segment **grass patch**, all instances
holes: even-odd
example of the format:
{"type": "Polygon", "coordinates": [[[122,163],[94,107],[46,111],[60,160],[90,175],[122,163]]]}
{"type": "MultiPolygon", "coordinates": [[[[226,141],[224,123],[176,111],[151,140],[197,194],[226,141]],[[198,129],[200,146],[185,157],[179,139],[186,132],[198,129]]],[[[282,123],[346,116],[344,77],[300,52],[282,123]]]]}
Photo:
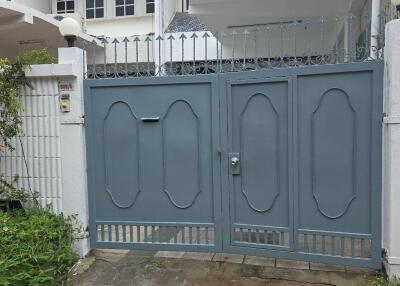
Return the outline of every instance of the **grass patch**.
{"type": "Polygon", "coordinates": [[[373,279],[368,281],[368,286],[400,286],[400,279],[398,278],[396,278],[389,280],[386,276],[382,275],[378,275],[380,276],[377,276],[373,279]]]}
{"type": "Polygon", "coordinates": [[[11,285],[15,286],[30,285],[66,285],[68,282],[68,272],[71,266],[77,261],[78,257],[72,247],[74,236],[77,230],[74,226],[74,217],[66,217],[61,214],[54,214],[48,209],[31,208],[25,211],[0,212],[0,285],[11,285]]]}

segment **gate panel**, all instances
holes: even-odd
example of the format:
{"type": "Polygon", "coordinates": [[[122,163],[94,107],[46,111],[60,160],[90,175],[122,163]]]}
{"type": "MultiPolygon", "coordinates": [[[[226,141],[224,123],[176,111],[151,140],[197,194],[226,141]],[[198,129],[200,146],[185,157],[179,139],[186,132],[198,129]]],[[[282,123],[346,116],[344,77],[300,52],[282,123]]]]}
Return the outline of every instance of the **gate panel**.
{"type": "Polygon", "coordinates": [[[288,79],[267,80],[255,80],[233,81],[228,84],[228,123],[229,133],[230,187],[230,245],[249,246],[262,248],[289,249],[292,243],[291,234],[291,209],[289,201],[288,166],[288,126],[289,94],[290,84],[288,79]]]}
{"type": "MultiPolygon", "coordinates": [[[[373,255],[372,243],[381,243],[373,237],[372,225],[372,217],[378,215],[373,212],[372,201],[375,197],[374,192],[380,192],[380,189],[373,189],[371,182],[378,174],[372,174],[371,164],[380,164],[373,161],[374,147],[372,143],[372,132],[375,132],[376,120],[380,121],[380,114],[373,114],[374,95],[375,85],[380,83],[374,82],[374,72],[370,70],[345,74],[337,73],[299,77],[298,82],[298,135],[299,173],[298,198],[299,202],[297,244],[299,251],[337,257],[350,257],[371,259],[373,255]]],[[[380,104],[374,108],[379,108],[380,104]]]]}
{"type": "Polygon", "coordinates": [[[89,144],[91,177],[90,185],[91,193],[91,228],[96,229],[97,237],[92,235],[92,244],[100,247],[132,247],[139,248],[213,250],[220,248],[221,243],[219,221],[219,200],[218,167],[214,166],[219,163],[217,151],[218,137],[218,123],[214,118],[218,113],[214,77],[208,77],[205,81],[200,77],[175,80],[157,79],[110,80],[86,82],[86,102],[88,114],[87,124],[91,140],[89,144]]]}

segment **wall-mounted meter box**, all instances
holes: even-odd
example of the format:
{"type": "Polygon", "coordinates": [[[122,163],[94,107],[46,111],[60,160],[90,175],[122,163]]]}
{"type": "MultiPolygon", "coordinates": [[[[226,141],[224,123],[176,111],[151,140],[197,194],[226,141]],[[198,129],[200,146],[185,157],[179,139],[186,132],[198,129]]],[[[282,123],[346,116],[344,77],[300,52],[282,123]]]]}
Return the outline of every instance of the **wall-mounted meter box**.
{"type": "Polygon", "coordinates": [[[70,95],[68,94],[61,94],[60,101],[60,106],[61,112],[70,112],[70,95]]]}

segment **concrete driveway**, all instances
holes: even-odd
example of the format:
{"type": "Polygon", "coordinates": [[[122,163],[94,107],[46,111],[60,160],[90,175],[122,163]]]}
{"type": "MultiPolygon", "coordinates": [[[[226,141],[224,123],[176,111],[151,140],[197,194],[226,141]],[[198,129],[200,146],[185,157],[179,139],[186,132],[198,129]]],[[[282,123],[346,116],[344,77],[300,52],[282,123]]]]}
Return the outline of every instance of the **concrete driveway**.
{"type": "Polygon", "coordinates": [[[123,251],[118,250],[96,250],[88,257],[80,261],[71,272],[73,279],[73,285],[81,286],[122,285],[127,286],[131,285],[140,286],[187,286],[191,285],[242,286],[275,286],[279,285],[296,286],[304,285],[309,286],[313,285],[364,286],[368,285],[368,280],[372,278],[374,273],[368,270],[284,260],[227,254],[199,253],[171,252],[160,251],[156,253],[152,252],[123,251]]]}

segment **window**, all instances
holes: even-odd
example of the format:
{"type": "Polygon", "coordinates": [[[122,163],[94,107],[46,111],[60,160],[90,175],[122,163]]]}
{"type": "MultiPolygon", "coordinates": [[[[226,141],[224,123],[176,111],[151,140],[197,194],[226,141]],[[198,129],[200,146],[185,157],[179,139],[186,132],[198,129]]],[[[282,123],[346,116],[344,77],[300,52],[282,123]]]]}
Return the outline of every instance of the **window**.
{"type": "Polygon", "coordinates": [[[116,12],[116,16],[125,16],[134,15],[134,0],[115,0],[116,12]]]}
{"type": "Polygon", "coordinates": [[[155,8],[154,7],[154,0],[146,0],[146,13],[154,13],[155,8]]]}
{"type": "Polygon", "coordinates": [[[57,14],[75,13],[74,4],[74,0],[57,0],[57,14]]]}
{"type": "Polygon", "coordinates": [[[104,0],[86,0],[86,18],[88,19],[99,18],[103,18],[104,16],[104,0]]]}

